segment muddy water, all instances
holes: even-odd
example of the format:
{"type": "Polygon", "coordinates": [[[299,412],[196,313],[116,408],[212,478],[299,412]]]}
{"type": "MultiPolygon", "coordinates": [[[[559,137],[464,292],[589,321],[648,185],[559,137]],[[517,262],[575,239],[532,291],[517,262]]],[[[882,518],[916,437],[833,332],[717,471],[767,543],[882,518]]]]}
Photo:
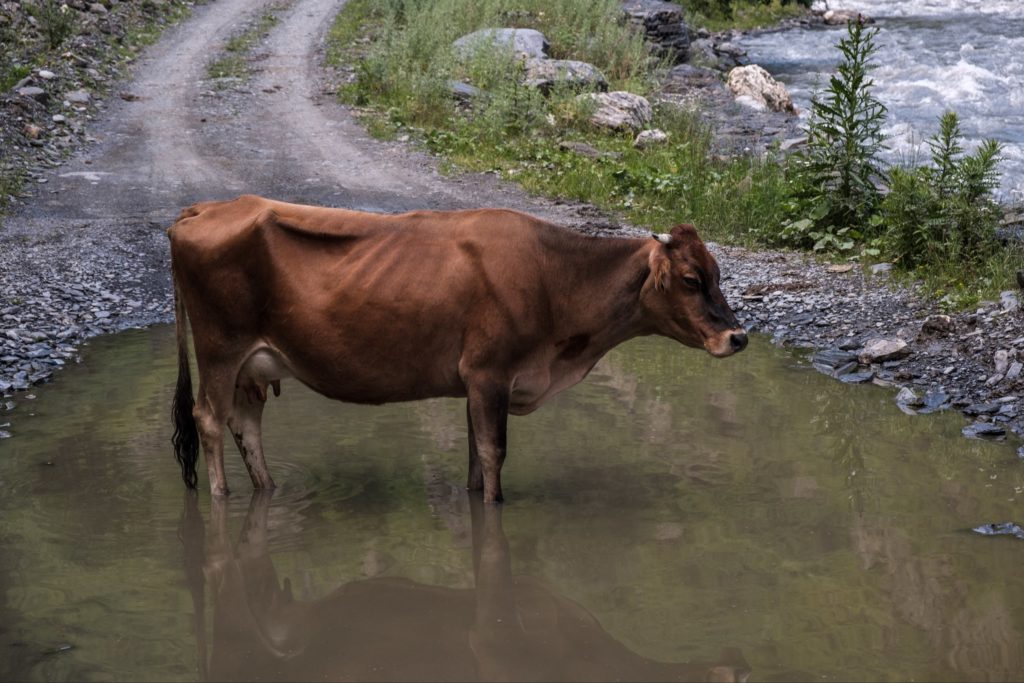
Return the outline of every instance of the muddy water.
{"type": "Polygon", "coordinates": [[[756,339],[742,356],[720,362],[662,340],[637,340],[610,355],[588,380],[530,417],[512,419],[505,487],[510,502],[498,510],[472,505],[461,488],[465,473],[463,409],[457,400],[369,408],[330,403],[291,383],[268,407],[265,432],[270,465],[281,488],[271,497],[252,497],[240,460],[231,453],[229,478],[236,492],[225,504],[184,495],[167,442],[173,351],[171,329],[164,327],[95,340],[85,359],[12,413],[14,437],[0,444],[0,680],[593,679],[763,680],[1004,680],[1024,677],[1024,542],[968,534],[968,526],[1024,517],[1024,471],[1010,446],[963,440],[959,415],[909,417],[899,412],[884,389],[840,385],[809,370],[805,362],[756,339]]]}

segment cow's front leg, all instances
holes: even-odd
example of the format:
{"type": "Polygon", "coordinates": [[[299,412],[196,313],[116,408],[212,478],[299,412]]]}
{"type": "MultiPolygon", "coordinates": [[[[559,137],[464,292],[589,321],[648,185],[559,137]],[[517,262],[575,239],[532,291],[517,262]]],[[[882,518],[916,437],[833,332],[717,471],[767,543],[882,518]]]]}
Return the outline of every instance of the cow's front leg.
{"type": "MultiPolygon", "coordinates": [[[[468,393],[468,410],[471,427],[471,435],[475,448],[483,482],[484,503],[497,503],[503,500],[500,481],[500,473],[506,454],[506,438],[509,403],[509,392],[507,387],[495,382],[483,382],[470,385],[468,393]]],[[[472,464],[470,470],[470,489],[473,483],[472,464]]]]}
{"type": "Polygon", "coordinates": [[[484,486],[482,469],[477,449],[476,441],[469,401],[467,400],[466,418],[467,422],[468,440],[468,475],[466,488],[470,491],[478,491],[483,490],[484,486]]]}

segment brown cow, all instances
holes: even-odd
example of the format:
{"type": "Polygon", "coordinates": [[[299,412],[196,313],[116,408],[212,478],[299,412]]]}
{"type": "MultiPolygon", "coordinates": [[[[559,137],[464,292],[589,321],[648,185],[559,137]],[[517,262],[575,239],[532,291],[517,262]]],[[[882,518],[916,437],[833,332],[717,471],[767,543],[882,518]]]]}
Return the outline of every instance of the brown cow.
{"type": "Polygon", "coordinates": [[[469,490],[483,490],[485,502],[501,502],[500,470],[506,454],[506,416],[528,414],[557,393],[581,381],[601,357],[618,344],[641,335],[660,334],[723,358],[743,349],[748,341],[719,289],[719,268],[692,226],[683,225],[653,239],[610,239],[584,236],[516,211],[492,209],[388,215],[288,204],[250,195],[230,201],[198,204],[185,210],[169,231],[176,299],[179,375],[174,401],[175,449],[186,485],[194,489],[200,439],[205,453],[212,493],[227,494],[221,434],[226,423],[234,437],[256,488],[273,488],[261,446],[260,423],[269,384],[277,395],[281,378],[294,377],[326,396],[348,402],[376,404],[436,397],[466,397],[469,434],[469,490]],[[200,382],[193,402],[186,338],[186,310],[192,326],[200,382]]]}

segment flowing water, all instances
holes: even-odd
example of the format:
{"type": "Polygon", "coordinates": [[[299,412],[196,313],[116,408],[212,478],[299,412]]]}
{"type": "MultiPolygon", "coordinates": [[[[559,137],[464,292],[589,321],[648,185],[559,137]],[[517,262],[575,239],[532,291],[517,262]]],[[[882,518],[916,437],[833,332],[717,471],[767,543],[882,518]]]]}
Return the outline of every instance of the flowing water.
{"type": "Polygon", "coordinates": [[[844,386],[809,369],[807,362],[756,337],[743,355],[720,361],[662,339],[636,340],[610,354],[585,382],[530,416],[511,420],[504,506],[483,508],[466,496],[463,405],[451,399],[370,408],[333,403],[292,382],[268,405],[265,432],[269,464],[280,487],[273,496],[252,496],[240,459],[230,451],[228,476],[235,492],[226,502],[185,495],[169,447],[168,411],[174,376],[173,329],[165,326],[93,340],[86,359],[11,412],[13,438],[0,442],[0,680],[528,680],[731,680],[1003,680],[1024,678],[1024,541],[971,535],[972,525],[1022,518],[1024,471],[1011,445],[964,440],[960,415],[902,415],[886,389],[844,386]]]}
{"type": "MultiPolygon", "coordinates": [[[[889,161],[924,163],[930,151],[923,142],[937,132],[939,116],[947,109],[958,112],[969,148],[990,137],[1004,144],[1002,199],[1024,201],[1024,1],[1011,0],[844,0],[829,5],[860,11],[877,20],[877,68],[873,73],[876,96],[889,108],[889,161]]],[[[814,30],[796,29],[747,37],[740,41],[752,62],[761,65],[786,84],[805,116],[814,89],[823,89],[840,56],[835,46],[845,34],[845,27],[828,27],[814,30]]]]}

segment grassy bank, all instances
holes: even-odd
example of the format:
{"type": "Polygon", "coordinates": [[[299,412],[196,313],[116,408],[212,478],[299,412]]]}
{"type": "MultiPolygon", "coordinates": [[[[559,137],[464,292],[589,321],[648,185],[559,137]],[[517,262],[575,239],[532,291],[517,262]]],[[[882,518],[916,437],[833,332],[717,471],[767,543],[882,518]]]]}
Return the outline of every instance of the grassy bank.
{"type": "MultiPolygon", "coordinates": [[[[351,0],[337,18],[329,44],[329,61],[357,65],[353,82],[342,89],[341,98],[365,111],[368,128],[379,136],[411,135],[456,168],[495,172],[537,193],[589,202],[622,215],[632,223],[658,231],[680,222],[694,222],[706,238],[752,246],[779,246],[809,249],[827,256],[866,263],[889,258],[912,277],[921,278],[952,307],[962,307],[1011,287],[1015,270],[1023,265],[1020,250],[993,249],[994,225],[987,184],[964,200],[983,208],[955,214],[951,231],[939,227],[924,239],[959,239],[963,216],[975,215],[987,221],[973,233],[985,234],[985,249],[969,255],[962,249],[930,250],[932,258],[917,260],[900,253],[908,219],[883,206],[884,192],[870,194],[867,201],[834,184],[835,177],[856,177],[860,188],[873,188],[888,176],[871,163],[862,168],[834,151],[856,149],[849,140],[817,139],[818,157],[720,158],[711,153],[712,135],[695,113],[672,105],[656,105],[650,127],[667,132],[668,142],[642,149],[634,146],[634,133],[608,131],[590,124],[588,106],[569,89],[544,94],[523,84],[524,65],[512,55],[485,51],[460,56],[451,48],[454,39],[481,28],[504,26],[539,29],[550,40],[550,57],[584,60],[598,67],[608,79],[609,89],[652,95],[658,71],[667,65],[650,55],[640,36],[622,19],[618,0],[485,0],[432,0],[428,2],[351,0]],[[452,81],[470,84],[482,93],[468,101],[452,96],[452,81]]],[[[936,196],[921,221],[933,226],[954,202],[936,196]]],[[[736,3],[756,13],[803,11],[776,1],[769,3],[736,3]]],[[[863,130],[863,122],[854,120],[853,131],[863,130]]],[[[911,204],[914,198],[897,195],[896,199],[911,204]]]]}
{"type": "Polygon", "coordinates": [[[713,160],[710,151],[711,135],[694,114],[675,108],[656,106],[651,126],[668,132],[668,143],[646,149],[633,148],[634,134],[601,131],[587,122],[586,105],[576,102],[574,91],[554,92],[547,96],[520,84],[522,66],[515,58],[480,54],[459,62],[450,45],[460,36],[482,27],[505,25],[538,29],[549,38],[551,57],[587,60],[602,70],[611,89],[650,95],[655,86],[654,74],[663,64],[648,53],[641,36],[620,20],[621,9],[617,0],[566,0],[529,2],[445,0],[421,4],[395,2],[389,5],[362,0],[352,0],[339,15],[331,35],[329,59],[336,63],[358,63],[357,80],[342,91],[344,101],[372,109],[369,130],[383,137],[409,130],[452,164],[463,169],[497,172],[536,192],[585,201],[623,214],[632,222],[659,230],[684,220],[698,224],[709,238],[743,240],[778,223],[781,175],[776,162],[747,159],[713,160]],[[450,80],[466,81],[489,93],[471,106],[460,104],[449,92],[450,80]],[[576,142],[590,146],[583,155],[571,148],[576,142]]]}

